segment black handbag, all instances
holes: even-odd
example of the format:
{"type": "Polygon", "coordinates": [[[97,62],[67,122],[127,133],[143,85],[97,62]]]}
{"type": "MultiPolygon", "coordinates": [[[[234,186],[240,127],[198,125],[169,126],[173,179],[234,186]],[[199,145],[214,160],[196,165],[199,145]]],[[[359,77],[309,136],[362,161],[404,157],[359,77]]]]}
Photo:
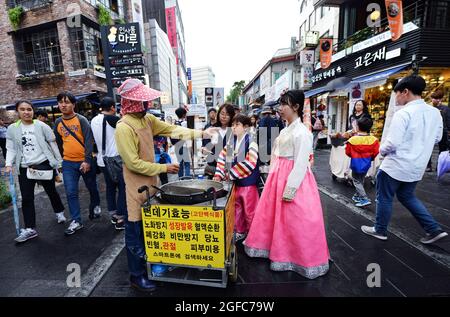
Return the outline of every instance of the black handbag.
{"type": "Polygon", "coordinates": [[[123,164],[122,160],[120,156],[109,157],[105,156],[106,144],[106,115],[103,120],[102,133],[102,155],[105,166],[106,171],[109,175],[111,179],[114,183],[118,183],[121,175],[122,175],[123,171],[123,164]]]}

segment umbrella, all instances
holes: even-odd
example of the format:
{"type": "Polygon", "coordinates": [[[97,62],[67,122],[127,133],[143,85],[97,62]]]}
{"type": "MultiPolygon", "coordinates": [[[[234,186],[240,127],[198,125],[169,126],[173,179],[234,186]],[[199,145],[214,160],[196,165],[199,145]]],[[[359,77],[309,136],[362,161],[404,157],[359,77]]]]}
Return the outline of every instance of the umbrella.
{"type": "Polygon", "coordinates": [[[10,192],[12,199],[13,205],[14,219],[17,235],[21,234],[20,233],[20,224],[18,208],[17,203],[17,199],[15,187],[15,182],[14,177],[12,171],[9,174],[9,178],[10,192]]]}
{"type": "Polygon", "coordinates": [[[437,172],[437,180],[439,181],[444,174],[450,172],[450,152],[448,151],[445,151],[441,152],[438,159],[437,172]]]}

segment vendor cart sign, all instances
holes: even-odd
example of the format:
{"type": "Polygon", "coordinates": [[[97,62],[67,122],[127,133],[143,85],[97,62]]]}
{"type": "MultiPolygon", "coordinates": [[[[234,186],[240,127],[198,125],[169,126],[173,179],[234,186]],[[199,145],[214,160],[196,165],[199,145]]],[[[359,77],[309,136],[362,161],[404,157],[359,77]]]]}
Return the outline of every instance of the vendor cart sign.
{"type": "Polygon", "coordinates": [[[198,267],[221,268],[225,268],[225,233],[224,210],[214,210],[212,207],[198,206],[155,205],[142,208],[143,224],[147,261],[153,263],[158,263],[198,267]]]}

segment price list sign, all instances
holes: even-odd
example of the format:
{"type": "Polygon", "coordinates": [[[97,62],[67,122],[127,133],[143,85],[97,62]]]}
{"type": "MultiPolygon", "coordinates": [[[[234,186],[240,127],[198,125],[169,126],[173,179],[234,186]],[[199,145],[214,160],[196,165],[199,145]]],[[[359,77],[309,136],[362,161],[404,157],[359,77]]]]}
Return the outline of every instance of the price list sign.
{"type": "Polygon", "coordinates": [[[149,262],[187,266],[218,268],[225,268],[225,243],[224,210],[215,210],[211,207],[164,205],[152,205],[154,206],[142,208],[144,236],[146,248],[147,260],[149,262]]]}

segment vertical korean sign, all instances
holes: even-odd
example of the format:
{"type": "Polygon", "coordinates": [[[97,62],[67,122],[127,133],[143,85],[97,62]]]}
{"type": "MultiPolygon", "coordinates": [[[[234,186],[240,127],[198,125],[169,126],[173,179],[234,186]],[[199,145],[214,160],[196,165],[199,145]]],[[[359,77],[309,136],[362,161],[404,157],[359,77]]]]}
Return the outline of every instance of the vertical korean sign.
{"type": "Polygon", "coordinates": [[[388,18],[391,35],[392,41],[395,41],[399,39],[403,33],[403,15],[402,0],[385,0],[386,9],[388,18]]]}
{"type": "Polygon", "coordinates": [[[140,32],[139,29],[139,23],[124,24],[105,26],[101,26],[101,32],[104,56],[105,70],[109,96],[113,97],[113,87],[118,87],[129,77],[137,78],[143,81],[144,72],[142,56],[140,32]]]}
{"type": "Polygon", "coordinates": [[[177,66],[179,62],[178,57],[178,44],[177,37],[176,16],[176,7],[165,8],[166,12],[166,20],[167,34],[176,59],[177,64],[177,66]]]}
{"type": "Polygon", "coordinates": [[[225,243],[224,210],[214,211],[212,207],[187,206],[165,205],[154,205],[142,209],[144,236],[147,258],[148,262],[178,265],[217,268],[225,268],[225,243]]]}

